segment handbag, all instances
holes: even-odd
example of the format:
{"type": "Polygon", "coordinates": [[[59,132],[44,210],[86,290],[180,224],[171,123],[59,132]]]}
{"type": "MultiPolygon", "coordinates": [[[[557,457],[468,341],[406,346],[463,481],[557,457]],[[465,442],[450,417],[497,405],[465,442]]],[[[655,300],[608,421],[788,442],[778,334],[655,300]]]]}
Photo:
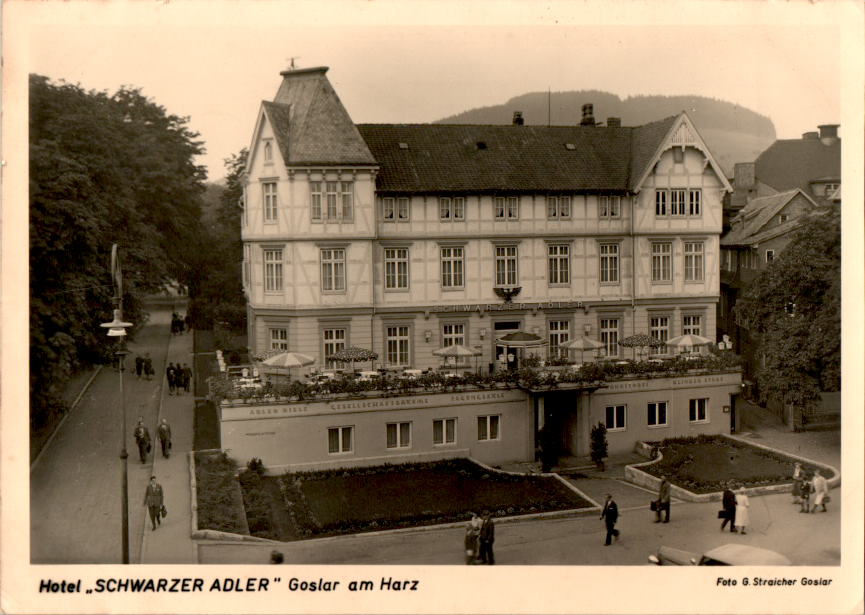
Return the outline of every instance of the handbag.
{"type": "Polygon", "coordinates": [[[658,503],[655,499],[650,502],[650,510],[655,513],[658,509],[658,503]]]}
{"type": "Polygon", "coordinates": [[[720,519],[727,519],[727,511],[725,510],[719,510],[717,514],[717,518],[720,519]]]}
{"type": "Polygon", "coordinates": [[[150,443],[148,443],[147,446],[147,451],[148,453],[151,452],[152,447],[150,443]]]}
{"type": "Polygon", "coordinates": [[[161,509],[160,513],[163,518],[167,517],[167,510],[165,506],[163,505],[161,508],[161,509]]]}

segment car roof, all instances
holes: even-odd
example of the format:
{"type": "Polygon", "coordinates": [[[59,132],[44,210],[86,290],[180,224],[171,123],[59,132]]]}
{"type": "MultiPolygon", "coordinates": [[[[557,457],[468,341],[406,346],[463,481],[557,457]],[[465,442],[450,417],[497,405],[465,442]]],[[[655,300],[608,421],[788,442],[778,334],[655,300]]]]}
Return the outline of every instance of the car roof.
{"type": "Polygon", "coordinates": [[[790,560],[784,556],[776,552],[770,550],[748,545],[731,543],[716,548],[706,552],[703,556],[732,565],[791,565],[790,560]]]}

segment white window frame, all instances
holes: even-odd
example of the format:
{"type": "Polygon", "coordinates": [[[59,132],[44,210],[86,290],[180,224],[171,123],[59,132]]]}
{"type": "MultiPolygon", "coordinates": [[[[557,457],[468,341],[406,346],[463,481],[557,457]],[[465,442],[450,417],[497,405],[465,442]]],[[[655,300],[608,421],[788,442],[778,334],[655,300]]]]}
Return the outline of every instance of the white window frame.
{"type": "Polygon", "coordinates": [[[387,324],[385,327],[385,359],[388,365],[397,366],[406,366],[410,365],[411,357],[411,343],[412,327],[407,324],[387,324]]]}
{"type": "Polygon", "coordinates": [[[616,432],[625,431],[627,428],[627,404],[616,404],[605,407],[604,423],[608,432],[616,432]],[[612,425],[610,420],[610,416],[612,416],[612,425]],[[612,415],[610,414],[610,410],[612,410],[612,415]],[[619,410],[621,410],[621,414],[620,416],[619,410]]]}
{"type": "Polygon", "coordinates": [[[546,197],[547,217],[549,219],[571,219],[572,204],[572,200],[570,195],[549,195],[546,197]]]}
{"type": "Polygon", "coordinates": [[[689,334],[702,336],[702,315],[696,314],[684,314],[682,318],[682,334],[687,335],[689,334]]]}
{"type": "Polygon", "coordinates": [[[340,201],[341,209],[339,217],[344,221],[348,221],[353,220],[354,200],[354,181],[340,181],[340,201]]]}
{"type": "Polygon", "coordinates": [[[774,261],[775,254],[775,250],[773,249],[767,249],[765,252],[765,261],[768,265],[774,261]]]}
{"type": "Polygon", "coordinates": [[[685,241],[683,246],[684,252],[684,260],[685,282],[705,282],[705,243],[702,241],[685,241]]]}
{"type": "Polygon", "coordinates": [[[670,216],[682,217],[686,215],[687,207],[687,201],[688,191],[685,189],[676,188],[669,191],[670,216]]]}
{"type": "Polygon", "coordinates": [[[619,269],[620,261],[620,243],[599,243],[599,282],[603,285],[618,285],[620,282],[620,273],[619,269]]]}
{"type": "Polygon", "coordinates": [[[610,318],[601,318],[599,324],[599,329],[600,341],[604,343],[604,347],[600,349],[602,356],[609,357],[618,357],[620,352],[618,343],[621,323],[620,317],[612,317],[610,318]]]}
{"type": "Polygon", "coordinates": [[[410,255],[408,247],[384,247],[384,279],[386,291],[407,291],[410,287],[410,255]]]}
{"type": "Polygon", "coordinates": [[[439,197],[439,220],[443,222],[458,221],[465,221],[465,197],[439,197]]]}
{"type": "Polygon", "coordinates": [[[501,441],[501,414],[494,414],[490,415],[477,415],[477,440],[480,442],[501,441]],[[495,437],[492,437],[493,431],[495,431],[495,437]]]}
{"type": "Polygon", "coordinates": [[[513,287],[518,285],[519,278],[518,263],[519,255],[518,246],[514,245],[494,245],[495,263],[495,287],[513,287]]]}
{"type": "Polygon", "coordinates": [[[689,414],[688,418],[690,423],[709,423],[709,398],[695,398],[689,400],[689,414]]]}
{"type": "Polygon", "coordinates": [[[547,260],[548,264],[548,286],[553,287],[562,287],[570,285],[570,244],[548,244],[547,247],[548,256],[547,260]]]}
{"type": "Polygon", "coordinates": [[[335,247],[333,248],[321,247],[320,253],[321,289],[323,293],[345,293],[347,285],[346,266],[346,249],[335,247]]]}
{"type": "Polygon", "coordinates": [[[348,332],[346,327],[332,327],[328,326],[323,328],[321,333],[322,339],[322,363],[328,368],[336,368],[341,367],[342,363],[335,361],[329,361],[327,357],[347,347],[348,337],[348,332]]]}
{"type": "Polygon", "coordinates": [[[698,217],[702,215],[702,189],[690,189],[688,193],[688,215],[691,216],[698,217]]]}
{"type": "Polygon", "coordinates": [[[411,448],[412,444],[412,421],[399,421],[395,422],[386,423],[386,449],[402,449],[411,448]],[[394,434],[393,445],[391,442],[390,433],[392,429],[394,434]]]}
{"type": "Polygon", "coordinates": [[[354,426],[337,426],[328,428],[328,453],[331,455],[339,455],[350,454],[354,452],[354,426]],[[337,450],[332,450],[331,443],[331,433],[336,431],[337,444],[337,450]]]}
{"type": "Polygon", "coordinates": [[[514,220],[519,219],[519,197],[513,196],[509,196],[505,197],[493,197],[494,215],[494,220],[514,220]]]}
{"type": "Polygon", "coordinates": [[[448,290],[463,289],[465,284],[465,248],[462,246],[440,246],[440,257],[441,285],[442,289],[448,290]]]}
{"type": "Polygon", "coordinates": [[[265,223],[276,223],[278,218],[278,189],[276,181],[264,181],[262,184],[263,214],[265,223]]]}
{"type": "Polygon", "coordinates": [[[263,254],[264,284],[264,293],[274,293],[283,292],[283,248],[267,247],[261,249],[263,254]]]}
{"type": "Polygon", "coordinates": [[[667,401],[653,401],[647,403],[647,426],[650,428],[659,428],[669,426],[669,407],[667,401]],[[662,410],[664,421],[660,423],[659,416],[662,410]]]}
{"type": "Polygon", "coordinates": [[[619,218],[621,215],[621,197],[616,195],[608,196],[598,196],[599,218],[619,218]]]}
{"type": "Polygon", "coordinates": [[[561,345],[570,340],[570,320],[551,320],[547,323],[549,347],[549,356],[567,358],[569,353],[567,348],[561,348],[561,345]]]}
{"type": "MultiPolygon", "coordinates": [[[[665,342],[670,338],[670,316],[665,314],[649,314],[649,335],[657,340],[665,342]]],[[[650,350],[650,355],[658,355],[667,354],[666,346],[662,347],[652,347],[650,350]]]]}
{"type": "Polygon", "coordinates": [[[323,201],[324,199],[320,181],[309,181],[310,193],[310,216],[313,221],[321,221],[323,213],[323,201]]]}
{"type": "Polygon", "coordinates": [[[283,327],[271,327],[269,330],[270,350],[288,350],[288,329],[283,327]]]}
{"type": "Polygon", "coordinates": [[[457,417],[433,419],[432,442],[433,446],[452,446],[456,444],[457,440],[457,417]],[[440,441],[437,441],[437,433],[436,435],[437,424],[440,429],[440,441]]]}
{"type": "Polygon", "coordinates": [[[655,191],[655,217],[662,217],[667,215],[668,194],[667,190],[657,189],[655,191]]]}
{"type": "Polygon", "coordinates": [[[672,257],[673,253],[672,248],[672,242],[668,241],[653,241],[651,244],[651,283],[668,284],[672,282],[673,274],[672,257]]]}

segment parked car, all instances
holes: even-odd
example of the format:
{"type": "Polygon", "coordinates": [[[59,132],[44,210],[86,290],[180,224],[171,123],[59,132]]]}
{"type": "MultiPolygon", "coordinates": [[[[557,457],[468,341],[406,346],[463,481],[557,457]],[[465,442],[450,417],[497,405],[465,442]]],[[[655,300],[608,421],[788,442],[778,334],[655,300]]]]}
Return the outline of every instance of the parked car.
{"type": "Polygon", "coordinates": [[[740,544],[731,543],[710,550],[701,555],[697,553],[665,546],[661,546],[656,554],[650,555],[648,559],[650,563],[657,565],[689,565],[712,566],[759,565],[775,566],[792,565],[791,561],[779,553],[766,549],[740,544]]]}

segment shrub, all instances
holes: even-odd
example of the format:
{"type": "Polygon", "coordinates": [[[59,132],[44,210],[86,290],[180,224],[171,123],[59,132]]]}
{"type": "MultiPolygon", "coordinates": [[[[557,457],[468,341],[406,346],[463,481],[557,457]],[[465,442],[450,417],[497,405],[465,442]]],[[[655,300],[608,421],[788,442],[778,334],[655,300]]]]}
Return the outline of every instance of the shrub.
{"type": "Polygon", "coordinates": [[[243,505],[235,475],[235,463],[224,452],[214,453],[196,452],[195,457],[196,464],[195,469],[197,488],[196,492],[198,508],[198,529],[208,529],[243,534],[247,533],[243,517],[243,505]]]}
{"type": "Polygon", "coordinates": [[[603,461],[608,455],[608,444],[606,435],[607,430],[604,424],[599,422],[596,426],[592,427],[590,437],[590,456],[594,463],[603,468],[603,461]]]}

